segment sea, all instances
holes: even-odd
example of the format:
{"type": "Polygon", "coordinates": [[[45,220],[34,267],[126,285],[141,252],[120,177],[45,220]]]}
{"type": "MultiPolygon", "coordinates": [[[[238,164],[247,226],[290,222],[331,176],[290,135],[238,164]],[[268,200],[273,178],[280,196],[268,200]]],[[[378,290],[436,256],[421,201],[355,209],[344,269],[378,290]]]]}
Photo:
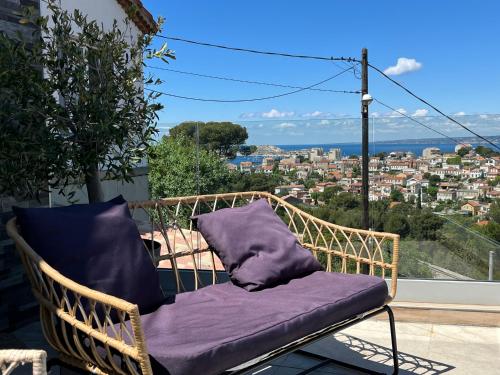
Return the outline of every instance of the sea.
{"type": "MultiPolygon", "coordinates": [[[[452,143],[387,143],[371,143],[369,146],[369,154],[371,155],[382,152],[390,153],[391,152],[411,152],[418,156],[422,156],[422,152],[425,148],[432,147],[437,147],[443,152],[454,152],[456,144],[452,143]]],[[[285,151],[294,151],[315,148],[321,148],[326,152],[332,148],[340,148],[342,151],[342,156],[361,155],[361,143],[340,143],[336,144],[309,144],[287,145],[275,145],[285,151]]],[[[255,163],[260,163],[265,156],[257,155],[253,155],[249,156],[238,156],[229,162],[236,164],[245,161],[251,161],[255,163]]],[[[477,147],[473,143],[472,147],[477,147]]]]}

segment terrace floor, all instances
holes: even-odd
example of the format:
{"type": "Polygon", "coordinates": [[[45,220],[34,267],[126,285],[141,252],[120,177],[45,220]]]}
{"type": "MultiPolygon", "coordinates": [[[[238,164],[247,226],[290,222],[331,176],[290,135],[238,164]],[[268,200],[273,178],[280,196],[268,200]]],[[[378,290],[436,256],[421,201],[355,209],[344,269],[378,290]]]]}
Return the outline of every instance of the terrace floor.
{"type": "MultiPolygon", "coordinates": [[[[400,367],[400,374],[500,374],[500,313],[496,311],[484,313],[448,312],[444,310],[395,308],[400,367]],[[444,324],[445,320],[455,324],[444,324]]],[[[383,314],[378,318],[362,322],[341,332],[306,347],[306,351],[369,368],[373,370],[388,374],[392,373],[392,357],[390,349],[390,336],[388,323],[383,314]]],[[[298,354],[292,354],[275,361],[268,366],[252,371],[251,374],[272,375],[294,375],[321,362],[311,357],[298,354]]],[[[42,337],[39,324],[35,323],[18,330],[10,336],[10,343],[0,337],[0,347],[10,344],[11,348],[23,346],[29,348],[48,348],[42,337]]],[[[311,373],[314,374],[361,374],[359,372],[336,366],[326,366],[311,373]]],[[[29,374],[31,369],[26,366],[17,370],[13,374],[29,374]]],[[[69,374],[68,370],[60,372],[56,367],[50,374],[69,374]]],[[[55,355],[49,348],[49,357],[55,355]]]]}

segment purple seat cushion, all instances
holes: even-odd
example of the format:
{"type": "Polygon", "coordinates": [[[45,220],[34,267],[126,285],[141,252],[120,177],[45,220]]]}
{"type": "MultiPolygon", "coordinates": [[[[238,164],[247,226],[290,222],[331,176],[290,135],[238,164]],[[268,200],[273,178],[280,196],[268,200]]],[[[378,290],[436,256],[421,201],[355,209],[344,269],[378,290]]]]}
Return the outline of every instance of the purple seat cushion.
{"type": "MultiPolygon", "coordinates": [[[[153,311],[163,302],[164,298],[160,285],[158,274],[145,248],[135,223],[130,214],[127,202],[120,196],[110,201],[87,205],[76,205],[54,208],[13,208],[24,239],[44,260],[63,275],[82,285],[121,298],[138,305],[142,314],[153,311]]],[[[88,304],[84,302],[87,309],[88,304]]]]}
{"type": "MultiPolygon", "coordinates": [[[[249,292],[230,283],[212,285],[193,292],[178,294],[174,303],[162,306],[155,312],[141,317],[149,354],[153,363],[163,366],[163,371],[173,375],[202,374],[206,375],[217,374],[307,335],[367,311],[384,305],[388,294],[386,282],[378,277],[363,275],[351,275],[318,271],[304,277],[291,280],[286,284],[254,292],[249,292]]],[[[158,370],[154,374],[163,372],[158,370]]]]}
{"type": "Polygon", "coordinates": [[[287,226],[275,212],[265,199],[260,199],[243,207],[223,209],[194,217],[198,229],[220,258],[233,283],[250,291],[262,289],[323,269],[320,263],[314,258],[310,252],[299,245],[297,239],[287,226]]]}

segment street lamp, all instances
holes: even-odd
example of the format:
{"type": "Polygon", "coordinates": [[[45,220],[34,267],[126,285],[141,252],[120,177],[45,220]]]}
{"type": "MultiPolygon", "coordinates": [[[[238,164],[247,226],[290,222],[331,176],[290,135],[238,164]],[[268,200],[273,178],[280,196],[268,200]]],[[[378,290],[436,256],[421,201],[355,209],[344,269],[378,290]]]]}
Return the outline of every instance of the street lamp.
{"type": "Polygon", "coordinates": [[[362,104],[367,107],[369,105],[373,102],[373,99],[371,95],[367,93],[368,94],[363,94],[362,99],[362,104]]]}

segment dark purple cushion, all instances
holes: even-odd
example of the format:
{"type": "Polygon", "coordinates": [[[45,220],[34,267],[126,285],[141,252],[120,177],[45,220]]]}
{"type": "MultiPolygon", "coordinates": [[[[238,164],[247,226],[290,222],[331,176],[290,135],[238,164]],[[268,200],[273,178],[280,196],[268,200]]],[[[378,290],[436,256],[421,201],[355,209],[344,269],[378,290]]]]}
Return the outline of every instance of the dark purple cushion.
{"type": "Polygon", "coordinates": [[[309,251],[300,246],[297,239],[264,198],[242,207],[223,209],[194,217],[198,229],[220,258],[233,283],[250,291],[266,288],[322,269],[320,264],[309,251]]]}
{"type": "Polygon", "coordinates": [[[319,271],[278,286],[254,292],[250,292],[229,283],[208,286],[196,291],[178,294],[175,303],[161,306],[157,311],[141,317],[142,326],[144,330],[148,351],[154,362],[162,365],[163,371],[157,370],[154,374],[167,373],[173,375],[199,374],[210,375],[216,374],[280,347],[286,344],[334,324],[381,306],[385,303],[388,295],[387,286],[384,280],[378,277],[363,275],[351,275],[319,271]]]}
{"type": "Polygon", "coordinates": [[[138,305],[141,313],[153,312],[164,300],[157,272],[139,234],[137,227],[129,212],[127,202],[120,196],[108,202],[52,208],[25,208],[13,207],[23,237],[32,248],[49,264],[63,275],[82,285],[121,298],[138,305]]]}

